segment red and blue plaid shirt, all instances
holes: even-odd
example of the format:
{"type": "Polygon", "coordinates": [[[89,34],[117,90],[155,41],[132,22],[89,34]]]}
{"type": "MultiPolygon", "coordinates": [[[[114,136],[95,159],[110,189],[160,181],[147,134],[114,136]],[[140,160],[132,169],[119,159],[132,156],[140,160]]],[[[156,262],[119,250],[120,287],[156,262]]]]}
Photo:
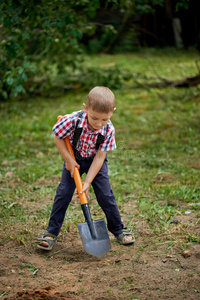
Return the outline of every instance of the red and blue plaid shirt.
{"type": "MultiPolygon", "coordinates": [[[[89,129],[88,125],[87,114],[83,113],[77,128],[83,128],[79,141],[76,147],[82,157],[88,157],[92,156],[96,154],[96,144],[98,133],[100,133],[105,136],[104,142],[100,145],[99,150],[104,151],[110,151],[116,149],[115,136],[115,130],[113,125],[110,120],[107,125],[98,130],[93,130],[89,129]]],[[[73,143],[74,132],[78,117],[79,117],[80,111],[77,111],[70,114],[63,116],[53,127],[53,132],[58,138],[63,139],[69,137],[71,144],[73,143]]]]}

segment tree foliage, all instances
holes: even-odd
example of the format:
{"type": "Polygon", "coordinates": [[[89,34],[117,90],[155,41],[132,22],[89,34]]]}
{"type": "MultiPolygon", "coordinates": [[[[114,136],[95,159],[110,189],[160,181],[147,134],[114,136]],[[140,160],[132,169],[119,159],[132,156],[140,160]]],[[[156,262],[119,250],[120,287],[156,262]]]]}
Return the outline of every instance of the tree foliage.
{"type": "MultiPolygon", "coordinates": [[[[110,48],[122,31],[123,25],[128,19],[137,14],[141,15],[149,12],[153,13],[156,5],[162,6],[165,0],[92,0],[28,0],[5,0],[0,3],[0,28],[1,32],[0,45],[0,99],[8,99],[10,95],[16,96],[20,93],[32,92],[35,89],[42,89],[52,85],[53,81],[57,79],[60,74],[66,77],[66,83],[73,82],[74,75],[80,74],[87,71],[82,69],[82,63],[84,47],[84,37],[91,38],[95,36],[98,26],[102,27],[101,34],[98,38],[103,45],[101,49],[106,47],[110,48]],[[122,16],[121,27],[114,24],[97,24],[93,21],[96,13],[100,9],[119,11],[122,16]]],[[[96,75],[95,70],[90,68],[86,77],[88,82],[92,78],[104,82],[111,78],[114,85],[122,81],[124,76],[117,78],[115,69],[106,73],[103,70],[101,74],[99,69],[96,75]],[[99,80],[102,75],[103,79],[99,80]]],[[[188,0],[180,0],[180,5],[186,5],[188,0]]]]}
{"type": "Polygon", "coordinates": [[[63,72],[65,66],[69,66],[75,68],[79,62],[79,57],[81,50],[79,43],[88,20],[94,16],[96,10],[99,6],[99,1],[80,0],[76,1],[70,0],[66,1],[60,0],[49,1],[43,0],[42,1],[32,0],[27,1],[21,0],[6,0],[1,3],[0,24],[1,28],[0,73],[1,82],[0,84],[1,96],[6,99],[10,93],[16,95],[20,92],[25,92],[23,85],[30,77],[32,73],[37,74],[37,77],[42,76],[42,70],[50,73],[53,65],[55,64],[58,72],[63,72]]]}

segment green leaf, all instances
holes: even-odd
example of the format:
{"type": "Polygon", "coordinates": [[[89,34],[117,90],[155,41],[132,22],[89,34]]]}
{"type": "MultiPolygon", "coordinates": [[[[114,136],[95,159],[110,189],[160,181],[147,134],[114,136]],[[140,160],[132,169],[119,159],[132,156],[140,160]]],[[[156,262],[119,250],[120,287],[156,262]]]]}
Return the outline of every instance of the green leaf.
{"type": "Polygon", "coordinates": [[[82,38],[82,33],[79,31],[75,29],[71,31],[73,32],[72,33],[75,38],[80,39],[82,38]]]}
{"type": "Polygon", "coordinates": [[[26,91],[25,90],[22,85],[18,85],[14,87],[16,88],[13,89],[13,94],[15,97],[20,93],[24,93],[24,95],[26,91]]]}
{"type": "Polygon", "coordinates": [[[24,70],[24,68],[20,66],[16,68],[18,69],[18,74],[22,74],[24,70]]]}
{"type": "Polygon", "coordinates": [[[14,81],[13,77],[9,76],[6,80],[6,83],[11,86],[11,84],[12,86],[14,81]]]}

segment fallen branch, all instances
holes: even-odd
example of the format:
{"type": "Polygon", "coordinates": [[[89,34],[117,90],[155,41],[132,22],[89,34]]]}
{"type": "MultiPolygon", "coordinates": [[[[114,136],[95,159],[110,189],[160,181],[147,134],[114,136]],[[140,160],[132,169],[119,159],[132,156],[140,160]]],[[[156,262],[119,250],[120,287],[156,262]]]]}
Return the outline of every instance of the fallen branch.
{"type": "Polygon", "coordinates": [[[162,78],[158,78],[163,81],[158,82],[148,83],[145,85],[148,87],[156,87],[160,88],[167,87],[191,87],[196,86],[200,84],[200,74],[197,75],[192,77],[187,77],[181,80],[178,80],[172,81],[162,78]]]}

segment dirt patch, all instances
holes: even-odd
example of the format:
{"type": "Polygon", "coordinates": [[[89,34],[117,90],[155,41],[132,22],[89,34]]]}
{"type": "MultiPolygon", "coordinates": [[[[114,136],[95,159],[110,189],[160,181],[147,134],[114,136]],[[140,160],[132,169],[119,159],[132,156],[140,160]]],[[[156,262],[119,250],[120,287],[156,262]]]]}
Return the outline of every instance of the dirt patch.
{"type": "Polygon", "coordinates": [[[200,170],[200,162],[193,162],[195,163],[191,163],[190,162],[189,167],[197,170],[200,170]]]}
{"type": "MultiPolygon", "coordinates": [[[[101,259],[91,256],[85,252],[77,229],[72,229],[65,234],[61,231],[58,242],[52,251],[47,252],[37,249],[36,236],[22,244],[20,240],[15,239],[17,228],[9,228],[13,233],[13,240],[7,239],[7,232],[2,232],[0,247],[0,296],[3,300],[26,299],[43,300],[79,299],[92,300],[137,299],[141,300],[172,299],[200,299],[200,244],[195,241],[193,235],[199,235],[200,229],[198,213],[182,214],[174,216],[173,222],[166,225],[166,232],[159,233],[157,224],[153,224],[157,231],[150,227],[147,221],[137,208],[136,202],[132,201],[125,204],[123,216],[123,222],[127,225],[129,215],[133,216],[132,220],[136,239],[135,244],[130,246],[121,246],[116,243],[110,234],[112,249],[101,259]],[[189,250],[191,255],[184,258],[183,249],[189,250]],[[192,242],[187,242],[189,235],[192,242]]],[[[28,212],[31,216],[36,208],[34,203],[30,202],[28,212]]],[[[39,224],[37,229],[33,229],[39,234],[41,228],[39,224]]],[[[52,179],[57,182],[58,176],[52,179]]],[[[37,184],[47,184],[42,181],[37,184]]],[[[93,216],[95,211],[95,207],[93,207],[93,216]]],[[[43,202],[47,202],[44,197],[43,202]]]]}
{"type": "Polygon", "coordinates": [[[178,245],[169,246],[169,240],[167,235],[163,238],[161,243],[152,243],[153,236],[151,232],[142,222],[143,226],[138,226],[135,245],[129,246],[121,246],[117,244],[111,239],[112,249],[101,259],[96,258],[87,254],[84,250],[79,236],[70,233],[59,242],[51,252],[45,252],[38,250],[32,245],[23,246],[14,241],[8,241],[4,240],[1,244],[1,250],[0,254],[1,268],[0,274],[1,278],[1,286],[0,293],[3,299],[11,300],[16,299],[83,299],[90,300],[94,299],[98,300],[103,299],[178,299],[199,299],[200,295],[200,244],[194,244],[190,247],[191,257],[184,258],[178,245]]]}
{"type": "Polygon", "coordinates": [[[169,183],[173,181],[173,176],[168,174],[163,174],[165,173],[158,175],[155,179],[155,181],[154,179],[155,184],[164,184],[169,183]]]}
{"type": "Polygon", "coordinates": [[[68,298],[67,293],[61,293],[51,286],[48,286],[43,289],[38,289],[21,291],[17,292],[17,295],[13,297],[10,297],[10,299],[14,299],[31,300],[67,300],[76,299],[73,297],[69,297],[68,298]]]}

